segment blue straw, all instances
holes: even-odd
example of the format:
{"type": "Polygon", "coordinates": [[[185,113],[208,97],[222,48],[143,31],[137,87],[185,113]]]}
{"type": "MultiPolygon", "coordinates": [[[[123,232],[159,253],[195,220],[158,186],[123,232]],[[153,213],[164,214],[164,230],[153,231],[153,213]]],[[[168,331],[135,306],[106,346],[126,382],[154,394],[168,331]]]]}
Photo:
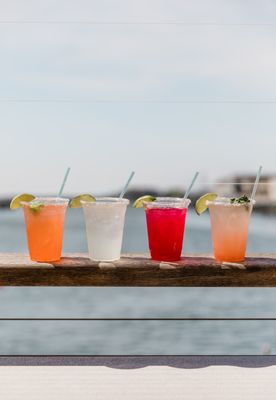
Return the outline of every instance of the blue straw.
{"type": "Polygon", "coordinates": [[[255,182],[253,188],[251,196],[251,200],[254,200],[256,195],[257,188],[260,178],[262,171],[262,166],[260,166],[257,174],[255,182]]]}
{"type": "Polygon", "coordinates": [[[63,181],[58,194],[58,197],[61,197],[62,193],[63,193],[64,187],[66,183],[71,168],[69,167],[68,167],[65,174],[63,181]]]}
{"type": "Polygon", "coordinates": [[[135,173],[136,172],[132,171],[122,191],[119,197],[121,199],[123,198],[128,188],[135,173]]]}
{"type": "Polygon", "coordinates": [[[185,200],[187,199],[192,189],[197,178],[199,174],[199,172],[196,172],[187,190],[186,191],[186,192],[183,198],[185,200]]]}

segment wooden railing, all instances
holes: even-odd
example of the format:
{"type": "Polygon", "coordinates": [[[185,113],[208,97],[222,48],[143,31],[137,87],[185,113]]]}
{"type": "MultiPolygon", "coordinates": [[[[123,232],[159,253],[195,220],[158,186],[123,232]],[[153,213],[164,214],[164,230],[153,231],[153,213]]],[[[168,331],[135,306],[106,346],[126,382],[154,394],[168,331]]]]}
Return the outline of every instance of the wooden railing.
{"type": "Polygon", "coordinates": [[[121,260],[114,262],[94,262],[89,259],[86,254],[67,254],[59,262],[52,264],[31,262],[27,255],[7,253],[0,253],[0,286],[92,286],[165,287],[220,287],[224,286],[235,287],[276,287],[276,254],[260,254],[248,257],[242,264],[218,263],[209,255],[191,255],[182,258],[181,262],[173,263],[152,261],[147,255],[138,254],[122,256],[121,260]]]}
{"type": "MultiPolygon", "coordinates": [[[[185,256],[177,263],[172,263],[152,261],[148,256],[143,254],[123,255],[120,261],[112,262],[93,262],[84,254],[67,254],[56,264],[30,262],[28,255],[7,253],[0,253],[0,286],[103,286],[118,287],[122,286],[135,287],[254,287],[276,287],[276,254],[260,254],[248,257],[243,263],[218,263],[211,256],[206,254],[185,256]]],[[[52,356],[24,357],[16,356],[10,357],[0,356],[0,365],[104,365],[119,368],[138,368],[148,365],[171,365],[176,367],[187,368],[204,367],[208,365],[234,365],[256,367],[266,366],[275,364],[275,357],[241,357],[175,356],[137,357],[133,356],[97,357],[89,355],[86,356],[72,356],[62,357],[52,356]]],[[[50,321],[126,321],[154,321],[158,320],[167,321],[217,321],[268,320],[275,321],[276,318],[250,317],[229,318],[225,317],[179,317],[157,318],[153,316],[149,318],[103,318],[79,317],[75,316],[56,318],[35,316],[31,318],[1,317],[0,321],[39,321],[43,323],[50,321]]]]}

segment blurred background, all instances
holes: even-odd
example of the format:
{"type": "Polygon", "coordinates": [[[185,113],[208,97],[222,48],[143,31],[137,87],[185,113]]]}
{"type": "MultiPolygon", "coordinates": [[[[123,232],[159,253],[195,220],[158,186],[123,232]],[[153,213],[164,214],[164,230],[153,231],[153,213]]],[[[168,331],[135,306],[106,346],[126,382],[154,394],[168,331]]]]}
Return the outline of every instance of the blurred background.
{"type": "MultiPolygon", "coordinates": [[[[1,161],[0,176],[0,251],[27,252],[22,212],[10,212],[6,207],[11,196],[23,192],[38,194],[57,194],[67,165],[72,168],[65,190],[69,196],[83,192],[98,194],[118,194],[132,169],[137,171],[128,196],[132,199],[141,193],[183,194],[195,171],[201,172],[194,190],[193,199],[208,189],[221,195],[250,194],[254,177],[260,164],[264,166],[264,174],[257,195],[257,206],[252,218],[248,252],[274,252],[276,240],[276,170],[274,150],[276,143],[275,129],[276,85],[276,3],[272,0],[257,1],[173,0],[89,0],[67,1],[0,0],[0,106],[1,161]]],[[[0,354],[268,354],[276,352],[276,322],[257,322],[174,322],[84,323],[54,322],[0,323],[0,354]]],[[[275,289],[115,288],[0,288],[0,316],[85,316],[130,317],[134,316],[273,317],[276,303],[275,289]]],[[[211,252],[210,228],[208,214],[197,217],[191,206],[188,216],[183,252],[211,252]]],[[[128,209],[123,250],[129,252],[146,252],[148,248],[143,210],[128,209]]],[[[64,251],[87,251],[82,210],[69,210],[65,226],[64,251]]]]}

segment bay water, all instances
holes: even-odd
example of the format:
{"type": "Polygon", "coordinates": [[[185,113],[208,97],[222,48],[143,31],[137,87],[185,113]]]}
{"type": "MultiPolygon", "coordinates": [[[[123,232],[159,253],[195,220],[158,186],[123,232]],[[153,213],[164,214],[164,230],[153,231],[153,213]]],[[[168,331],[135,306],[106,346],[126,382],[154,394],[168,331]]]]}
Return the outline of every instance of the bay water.
{"type": "MultiPolygon", "coordinates": [[[[106,322],[63,322],[59,321],[49,322],[0,322],[0,354],[7,355],[84,355],[147,354],[151,355],[166,354],[199,355],[210,354],[239,355],[276,353],[276,321],[217,321],[188,321],[174,322],[170,321],[106,322]]],[[[276,306],[276,289],[244,288],[71,288],[16,287],[12,288],[2,287],[0,291],[0,317],[274,317],[276,306]]],[[[0,252],[27,252],[27,247],[22,210],[13,212],[2,208],[0,212],[0,252]]],[[[252,217],[248,248],[248,252],[276,252],[276,216],[255,213],[252,217]]],[[[211,252],[210,223],[208,213],[199,217],[190,208],[187,219],[183,254],[190,252],[211,252]]],[[[148,252],[144,211],[129,208],[127,212],[123,248],[123,252],[148,252]]],[[[82,210],[68,210],[65,227],[64,252],[86,252],[87,248],[82,210]]]]}

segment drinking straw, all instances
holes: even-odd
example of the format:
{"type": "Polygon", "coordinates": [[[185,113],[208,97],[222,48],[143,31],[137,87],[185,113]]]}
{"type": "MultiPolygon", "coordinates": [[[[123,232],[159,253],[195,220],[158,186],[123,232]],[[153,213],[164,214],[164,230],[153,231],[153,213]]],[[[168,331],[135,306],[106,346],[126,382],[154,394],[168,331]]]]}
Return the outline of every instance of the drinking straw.
{"type": "Polygon", "coordinates": [[[132,171],[122,191],[121,192],[120,196],[118,197],[121,199],[123,198],[128,188],[135,173],[135,171],[132,171]]]}
{"type": "Polygon", "coordinates": [[[262,170],[262,166],[260,166],[257,174],[255,182],[253,188],[251,196],[251,200],[254,200],[255,198],[256,193],[258,184],[259,182],[262,170]]]}
{"type": "Polygon", "coordinates": [[[183,198],[185,200],[187,199],[192,189],[197,178],[199,174],[199,172],[197,171],[194,176],[183,198]]]}
{"type": "Polygon", "coordinates": [[[62,184],[58,193],[58,197],[62,197],[61,196],[63,192],[64,187],[66,183],[71,168],[69,167],[68,167],[65,174],[62,184]]]}

